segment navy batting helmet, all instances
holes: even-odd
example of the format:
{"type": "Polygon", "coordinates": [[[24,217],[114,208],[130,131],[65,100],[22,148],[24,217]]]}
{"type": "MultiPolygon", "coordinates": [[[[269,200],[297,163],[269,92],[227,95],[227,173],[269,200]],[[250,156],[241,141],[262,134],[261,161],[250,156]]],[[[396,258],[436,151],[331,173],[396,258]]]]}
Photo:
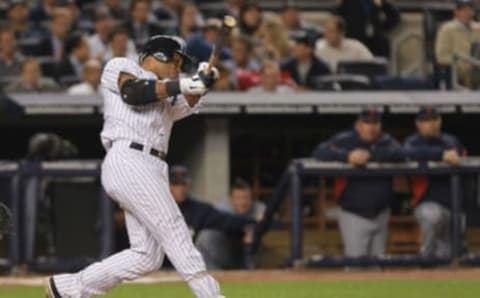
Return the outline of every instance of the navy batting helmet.
{"type": "Polygon", "coordinates": [[[172,61],[175,52],[184,58],[184,65],[191,63],[191,58],[186,54],[185,47],[185,42],[182,38],[174,36],[160,35],[155,35],[150,38],[139,52],[139,60],[141,64],[147,56],[152,56],[157,60],[161,62],[167,62],[172,61]]]}

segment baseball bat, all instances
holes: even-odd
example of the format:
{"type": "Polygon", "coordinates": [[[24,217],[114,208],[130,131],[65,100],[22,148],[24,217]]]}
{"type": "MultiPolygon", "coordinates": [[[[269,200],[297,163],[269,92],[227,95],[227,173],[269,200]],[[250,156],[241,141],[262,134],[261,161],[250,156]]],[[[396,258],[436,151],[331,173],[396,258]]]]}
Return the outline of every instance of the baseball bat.
{"type": "Polygon", "coordinates": [[[227,15],[223,18],[221,29],[217,38],[216,42],[214,46],[208,62],[208,65],[205,71],[206,74],[210,74],[212,67],[216,64],[227,41],[231,31],[236,25],[237,23],[236,19],[233,16],[227,15]]]}

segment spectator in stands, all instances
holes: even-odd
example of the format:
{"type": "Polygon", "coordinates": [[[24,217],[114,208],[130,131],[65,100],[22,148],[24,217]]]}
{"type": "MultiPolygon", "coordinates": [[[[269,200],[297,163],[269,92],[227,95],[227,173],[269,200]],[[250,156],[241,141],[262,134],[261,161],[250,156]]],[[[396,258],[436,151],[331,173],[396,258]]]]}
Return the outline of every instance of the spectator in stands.
{"type": "Polygon", "coordinates": [[[288,2],[283,8],[280,16],[283,24],[288,30],[290,35],[294,34],[298,31],[307,31],[311,34],[316,35],[314,34],[320,35],[320,30],[316,27],[309,24],[305,24],[300,17],[300,13],[297,7],[293,4],[288,2]]]}
{"type": "MultiPolygon", "coordinates": [[[[340,209],[338,215],[338,219],[346,256],[352,257],[373,256],[379,256],[385,253],[388,231],[388,222],[391,203],[393,198],[392,177],[353,177],[351,178],[337,178],[335,185],[335,192],[339,199],[340,209]]],[[[402,154],[398,154],[400,147],[399,143],[391,136],[382,132],[381,115],[377,108],[369,107],[361,111],[352,130],[340,133],[317,146],[312,154],[314,158],[325,161],[337,161],[344,162],[356,167],[364,167],[369,161],[380,162],[395,162],[403,160],[402,154]]]]}
{"type": "MultiPolygon", "coordinates": [[[[451,250],[450,233],[451,193],[449,177],[445,176],[417,176],[412,178],[413,202],[415,209],[415,216],[422,229],[423,239],[421,253],[427,256],[444,257],[449,257],[451,250]]],[[[464,147],[454,136],[442,132],[442,118],[438,111],[432,106],[425,106],[420,109],[416,119],[417,133],[407,138],[404,145],[405,150],[408,152],[410,158],[421,162],[432,161],[444,161],[449,164],[457,166],[460,162],[460,156],[467,154],[464,147]]]]}
{"type": "Polygon", "coordinates": [[[202,254],[208,270],[243,268],[242,257],[243,238],[246,232],[251,233],[250,226],[255,223],[255,220],[247,216],[232,214],[219,210],[208,204],[198,201],[190,196],[190,189],[191,181],[187,169],[181,166],[172,166],[170,169],[170,175],[169,179],[171,192],[181,211],[189,228],[191,229],[196,246],[202,254]]]}
{"type": "Polygon", "coordinates": [[[263,19],[262,15],[262,11],[258,4],[252,2],[245,3],[240,7],[239,18],[239,27],[242,33],[248,36],[255,38],[260,38],[260,31],[263,19]]]}
{"type": "Polygon", "coordinates": [[[128,18],[128,13],[124,6],[123,5],[122,0],[105,0],[100,2],[106,5],[109,11],[109,13],[116,21],[118,23],[124,22],[124,20],[128,18]]]}
{"type": "Polygon", "coordinates": [[[10,0],[8,5],[7,12],[7,17],[15,33],[17,39],[22,43],[27,43],[31,44],[40,42],[41,38],[44,33],[43,31],[29,23],[29,13],[27,5],[25,1],[21,0],[10,0]]]}
{"type": "Polygon", "coordinates": [[[282,66],[282,71],[288,72],[300,88],[305,89],[315,89],[316,85],[316,79],[324,75],[330,74],[330,68],[322,61],[314,56],[314,52],[316,37],[311,35],[313,34],[305,30],[297,32],[294,36],[295,42],[292,52],[292,57],[285,62],[282,66]]]}
{"type": "Polygon", "coordinates": [[[213,90],[218,91],[230,91],[235,90],[235,86],[232,82],[231,79],[232,75],[230,69],[226,67],[222,64],[219,64],[216,66],[219,72],[219,76],[217,80],[215,82],[213,88],[213,90]]]}
{"type": "Polygon", "coordinates": [[[8,28],[0,30],[0,85],[2,85],[13,78],[21,73],[21,68],[24,58],[17,49],[16,41],[14,31],[8,28]]]}
{"type": "Polygon", "coordinates": [[[57,80],[64,85],[71,85],[80,81],[83,75],[83,71],[84,65],[90,58],[89,53],[89,47],[87,37],[84,35],[79,33],[75,33],[68,37],[65,43],[65,55],[62,61],[58,66],[57,73],[57,80]]]}
{"type": "Polygon", "coordinates": [[[235,214],[247,216],[256,220],[259,221],[263,219],[266,208],[265,204],[261,202],[254,199],[251,187],[248,182],[241,178],[236,178],[233,183],[231,187],[230,194],[230,198],[224,202],[218,205],[219,209],[235,214]]]}
{"type": "Polygon", "coordinates": [[[114,20],[105,9],[99,8],[96,12],[94,19],[94,34],[89,37],[88,39],[90,51],[91,56],[102,61],[104,60],[104,56],[107,50],[111,35],[114,28],[114,20]]]}
{"type": "Polygon", "coordinates": [[[83,81],[70,87],[68,90],[68,95],[94,95],[99,93],[99,87],[102,69],[101,63],[98,60],[92,59],[85,63],[83,71],[83,81]]]}
{"type": "MultiPolygon", "coordinates": [[[[474,21],[475,11],[473,1],[469,0],[457,0],[453,20],[444,24],[438,32],[435,49],[436,59],[440,66],[445,68],[453,66],[454,55],[458,54],[470,57],[475,46],[480,48],[480,23],[474,21]]],[[[472,74],[473,68],[471,64],[465,61],[460,60],[455,65],[458,77],[460,83],[468,87],[476,87],[480,86],[480,78],[473,79],[472,74]]]]}
{"type": "Polygon", "coordinates": [[[345,31],[347,37],[356,39],[366,45],[375,56],[390,57],[390,44],[386,33],[396,27],[400,21],[400,13],[392,3],[388,0],[342,0],[337,9],[337,14],[347,20],[345,31]]]}
{"type": "Polygon", "coordinates": [[[332,72],[336,72],[338,62],[344,60],[363,60],[372,59],[373,57],[372,53],[362,43],[357,40],[345,37],[345,22],[341,17],[335,16],[330,16],[324,24],[324,38],[318,41],[316,45],[315,53],[318,58],[328,63],[330,66],[332,72]]]}
{"type": "Polygon", "coordinates": [[[20,78],[16,81],[7,86],[5,89],[6,92],[15,93],[27,93],[50,92],[55,92],[60,91],[60,88],[52,79],[48,78],[42,77],[41,69],[38,61],[33,58],[26,58],[23,63],[22,66],[20,78]]]}
{"type": "Polygon", "coordinates": [[[36,22],[37,24],[41,24],[44,22],[49,21],[52,19],[54,8],[55,10],[57,0],[40,0],[42,1],[38,1],[37,5],[30,11],[30,17],[31,21],[36,22]]]}
{"type": "Polygon", "coordinates": [[[256,72],[260,71],[261,66],[258,60],[254,56],[254,47],[253,42],[248,36],[244,35],[240,35],[233,38],[231,45],[231,52],[232,58],[229,60],[224,62],[225,67],[229,69],[230,75],[231,73],[230,81],[233,86],[237,86],[237,78],[238,72],[243,71],[252,71],[256,72]]]}
{"type": "Polygon", "coordinates": [[[138,50],[148,39],[151,36],[164,33],[162,29],[158,25],[153,22],[149,20],[149,18],[151,11],[151,4],[149,0],[132,0],[130,7],[130,19],[126,25],[130,33],[130,35],[133,39],[138,50]]]}
{"type": "Polygon", "coordinates": [[[286,94],[290,94],[294,92],[294,90],[292,87],[282,84],[281,72],[278,63],[272,60],[266,60],[263,64],[261,70],[260,85],[249,89],[248,92],[255,94],[264,93],[286,94]]]}
{"type": "MultiPolygon", "coordinates": [[[[186,50],[189,55],[197,62],[204,61],[208,61],[214,44],[220,31],[222,24],[219,19],[212,18],[207,20],[201,32],[197,33],[191,38],[187,41],[186,50]]],[[[230,59],[231,55],[229,49],[224,48],[220,56],[220,60],[230,59]]]]}
{"type": "Polygon", "coordinates": [[[93,25],[91,21],[91,17],[84,14],[80,8],[76,0],[58,0],[58,6],[66,9],[70,11],[70,14],[72,18],[72,30],[75,31],[87,32],[90,33],[93,29],[93,25]]]}
{"type": "Polygon", "coordinates": [[[157,19],[161,21],[170,21],[174,24],[178,24],[178,17],[180,14],[181,9],[182,5],[182,1],[178,0],[163,0],[161,1],[154,1],[154,2],[157,6],[159,6],[154,9],[154,13],[157,19]]]}
{"type": "Polygon", "coordinates": [[[134,43],[129,37],[129,33],[126,29],[122,28],[115,28],[110,37],[110,42],[106,53],[104,57],[104,62],[106,62],[113,58],[118,57],[126,57],[132,60],[136,61],[138,57],[136,52],[134,43]]]}
{"type": "Polygon", "coordinates": [[[287,28],[280,22],[274,18],[266,18],[261,27],[259,31],[260,41],[260,47],[257,51],[257,55],[261,58],[273,59],[277,61],[281,61],[288,58],[290,56],[291,48],[291,44],[289,39],[288,32],[287,28]]]}
{"type": "Polygon", "coordinates": [[[49,31],[50,32],[46,35],[41,44],[35,51],[34,56],[43,56],[52,57],[55,63],[59,63],[64,55],[64,44],[70,32],[71,32],[73,19],[72,20],[70,11],[64,8],[55,8],[52,15],[52,19],[49,31]]]}
{"type": "Polygon", "coordinates": [[[183,5],[180,14],[178,30],[177,34],[186,40],[192,37],[203,25],[203,19],[201,14],[198,10],[197,6],[192,2],[188,2],[183,5]]]}

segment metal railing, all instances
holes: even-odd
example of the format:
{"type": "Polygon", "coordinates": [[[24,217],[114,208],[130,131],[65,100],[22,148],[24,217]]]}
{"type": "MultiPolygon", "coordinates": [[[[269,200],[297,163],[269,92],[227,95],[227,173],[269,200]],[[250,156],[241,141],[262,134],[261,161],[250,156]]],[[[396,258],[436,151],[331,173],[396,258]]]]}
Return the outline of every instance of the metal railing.
{"type": "MultiPolygon", "coordinates": [[[[0,162],[0,177],[10,178],[11,206],[13,217],[12,230],[9,236],[9,264],[12,268],[20,263],[30,265],[33,270],[45,271],[71,270],[70,263],[76,263],[72,260],[60,260],[54,258],[42,261],[36,260],[34,254],[35,250],[37,206],[41,193],[40,182],[46,178],[56,179],[61,178],[71,179],[81,177],[90,177],[96,179],[100,177],[100,160],[80,160],[75,161],[35,162],[26,161],[20,162],[0,162]],[[17,207],[21,204],[23,206],[22,211],[17,207]],[[23,217],[21,226],[18,218],[23,217]]],[[[100,225],[99,229],[99,251],[97,259],[105,258],[113,252],[113,207],[102,187],[98,188],[100,225]]]]}
{"type": "MultiPolygon", "coordinates": [[[[443,264],[452,262],[457,263],[463,255],[459,246],[461,242],[461,215],[460,204],[462,197],[462,190],[461,183],[463,174],[480,174],[480,158],[465,158],[459,166],[453,167],[441,162],[429,162],[425,164],[416,162],[398,163],[370,163],[364,168],[356,168],[347,164],[338,162],[323,162],[313,159],[297,159],[292,161],[282,176],[268,205],[265,216],[266,220],[257,227],[250,254],[254,254],[260,245],[262,236],[271,228],[273,215],[277,212],[287,194],[291,201],[290,256],[287,263],[292,266],[305,263],[303,256],[303,229],[302,196],[302,179],[307,176],[324,177],[330,177],[341,176],[345,177],[388,176],[400,176],[421,175],[436,176],[441,175],[450,176],[452,211],[452,237],[453,241],[451,258],[438,260],[433,260],[419,256],[410,258],[369,258],[362,260],[361,265],[376,265],[380,264],[403,265],[443,264]]],[[[335,260],[334,262],[345,266],[357,264],[358,259],[341,257],[341,261],[335,260]]]]}
{"type": "Polygon", "coordinates": [[[469,63],[472,67],[480,70],[480,59],[475,58],[471,56],[459,53],[455,53],[453,56],[453,61],[451,69],[452,73],[451,80],[451,85],[454,90],[468,90],[470,89],[465,86],[463,86],[459,83],[458,72],[456,65],[459,61],[463,61],[469,63]]]}

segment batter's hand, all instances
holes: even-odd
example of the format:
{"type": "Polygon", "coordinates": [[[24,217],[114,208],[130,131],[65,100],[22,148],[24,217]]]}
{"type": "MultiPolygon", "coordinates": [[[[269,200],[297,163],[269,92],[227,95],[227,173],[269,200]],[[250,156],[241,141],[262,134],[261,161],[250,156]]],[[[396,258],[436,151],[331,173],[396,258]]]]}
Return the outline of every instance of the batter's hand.
{"type": "Polygon", "coordinates": [[[208,92],[208,89],[205,84],[202,80],[198,75],[194,75],[193,77],[189,78],[182,78],[179,80],[180,90],[182,94],[187,95],[203,96],[204,95],[208,92]]]}
{"type": "Polygon", "coordinates": [[[206,71],[208,67],[208,63],[206,62],[201,62],[198,67],[197,72],[196,74],[199,76],[206,86],[206,87],[210,89],[214,85],[215,81],[219,78],[219,72],[217,68],[216,67],[212,67],[210,73],[206,75],[206,71]]]}

